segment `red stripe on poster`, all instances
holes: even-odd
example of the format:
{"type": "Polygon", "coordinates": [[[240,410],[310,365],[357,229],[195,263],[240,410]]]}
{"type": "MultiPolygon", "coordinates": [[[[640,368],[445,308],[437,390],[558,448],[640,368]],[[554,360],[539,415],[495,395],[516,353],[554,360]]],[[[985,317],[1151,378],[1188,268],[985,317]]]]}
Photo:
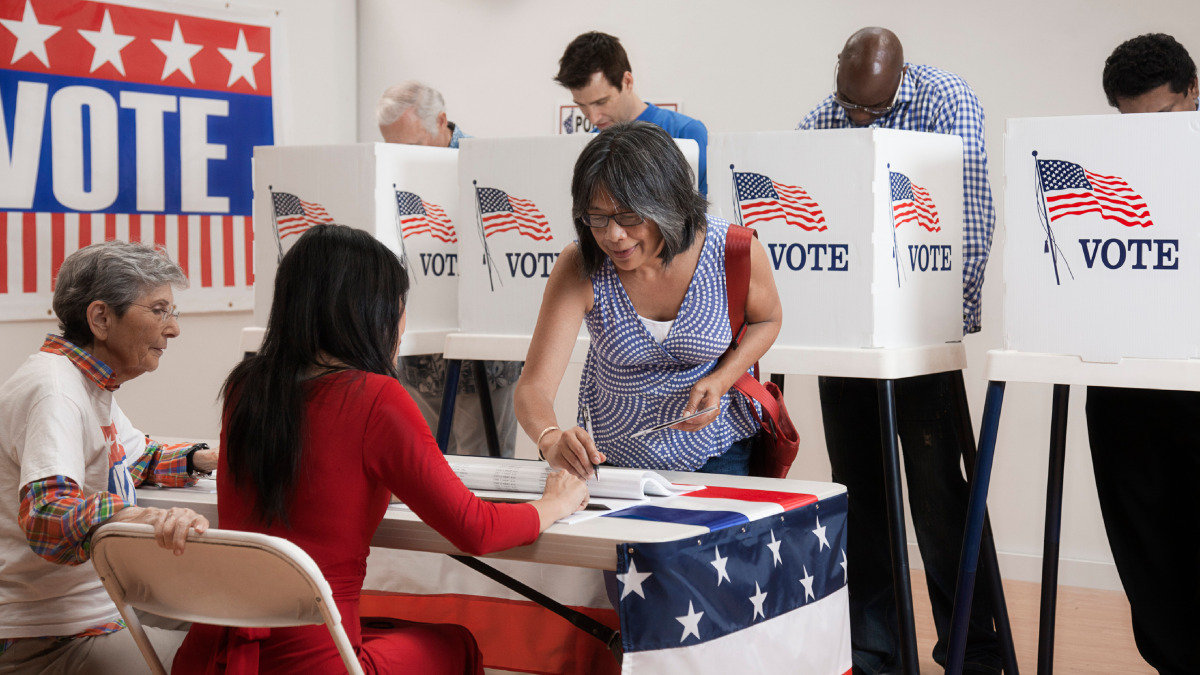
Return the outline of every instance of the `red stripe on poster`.
{"type": "Polygon", "coordinates": [[[37,293],[37,248],[36,213],[26,211],[23,215],[22,248],[23,258],[23,293],[37,293]]]}
{"type": "Polygon", "coordinates": [[[252,218],[248,216],[244,218],[244,239],[246,286],[252,286],[254,282],[254,235],[252,218]]]}
{"type": "Polygon", "coordinates": [[[79,216],[79,248],[86,247],[92,243],[92,225],[91,220],[92,214],[88,213],[81,213],[79,216]]]}
{"type": "Polygon", "coordinates": [[[56,286],[56,278],[65,256],[65,214],[61,213],[53,213],[51,216],[51,265],[50,290],[53,291],[56,286]]]}
{"type": "Polygon", "coordinates": [[[4,213],[0,213],[0,294],[8,294],[8,216],[4,213]]]}
{"type": "Polygon", "coordinates": [[[234,259],[234,237],[233,216],[222,216],[222,223],[223,257],[224,286],[231,287],[236,285],[236,274],[234,259]]]}
{"type": "Polygon", "coordinates": [[[154,217],[154,243],[156,247],[161,247],[165,250],[167,245],[166,228],[166,215],[157,213],[154,217]]]}
{"type": "Polygon", "coordinates": [[[188,216],[184,215],[178,217],[178,241],[177,262],[186,276],[190,279],[189,270],[189,239],[188,216]]]}
{"type": "MultiPolygon", "coordinates": [[[[520,672],[545,674],[614,675],[620,672],[620,666],[602,643],[546,609],[532,602],[466,595],[410,595],[366,591],[360,597],[360,616],[381,616],[433,623],[454,623],[467,627],[475,637],[483,654],[485,667],[520,672]]],[[[616,627],[619,621],[615,610],[573,607],[577,610],[611,627],[616,627]]]]}
{"type": "Polygon", "coordinates": [[[207,288],[212,286],[211,224],[209,215],[201,216],[200,233],[201,281],[201,286],[207,288]]]}
{"type": "Polygon", "coordinates": [[[141,230],[141,216],[138,214],[128,214],[128,226],[129,228],[128,241],[134,242],[138,242],[142,241],[141,230]]]}
{"type": "Polygon", "coordinates": [[[116,239],[116,214],[108,213],[105,216],[105,232],[104,241],[110,241],[116,239]]]}

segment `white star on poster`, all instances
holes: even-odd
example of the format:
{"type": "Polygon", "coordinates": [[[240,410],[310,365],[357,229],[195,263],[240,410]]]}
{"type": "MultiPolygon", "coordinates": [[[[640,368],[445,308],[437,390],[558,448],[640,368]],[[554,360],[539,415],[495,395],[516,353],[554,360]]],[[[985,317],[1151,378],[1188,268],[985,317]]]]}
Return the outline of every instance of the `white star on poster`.
{"type": "Polygon", "coordinates": [[[689,601],[689,613],[685,616],[675,618],[685,627],[680,641],[681,643],[690,635],[695,635],[698,640],[700,639],[698,628],[699,621],[703,616],[705,612],[694,612],[692,601],[689,601]]]}
{"type": "Polygon", "coordinates": [[[203,47],[204,45],[185,43],[178,20],[175,20],[171,40],[152,39],[153,44],[167,57],[161,79],[165,80],[168,76],[177,71],[181,73],[190,81],[195,83],[194,77],[190,61],[203,47]]]}
{"type": "Polygon", "coordinates": [[[0,19],[0,23],[18,39],[10,64],[14,64],[27,54],[32,54],[37,58],[48,68],[50,67],[45,45],[45,41],[60,30],[61,26],[44,25],[39,23],[34,11],[30,0],[26,0],[24,13],[20,21],[0,19]]]}
{"type": "Polygon", "coordinates": [[[121,75],[125,76],[125,71],[120,53],[128,44],[134,40],[134,36],[117,34],[114,30],[109,10],[105,9],[100,31],[78,29],[79,34],[95,48],[89,73],[93,72],[106,63],[111,63],[121,75]]]}
{"type": "Polygon", "coordinates": [[[624,574],[617,574],[616,577],[624,586],[620,599],[622,600],[632,592],[637,594],[643,598],[645,598],[644,592],[642,588],[642,582],[654,573],[639,573],[636,569],[636,564],[631,559],[628,572],[624,574]]]}
{"type": "Polygon", "coordinates": [[[767,596],[768,595],[760,590],[758,582],[756,582],[756,595],[750,597],[749,600],[754,604],[754,614],[752,618],[752,622],[756,617],[762,616],[765,620],[765,614],[763,610],[763,605],[767,596]]]}
{"type": "Polygon", "coordinates": [[[716,556],[714,560],[709,563],[717,569],[718,579],[717,585],[719,586],[722,580],[730,581],[726,568],[728,558],[720,556],[719,547],[715,547],[716,551],[716,556]]]}
{"type": "Polygon", "coordinates": [[[812,531],[819,539],[819,552],[825,548],[830,548],[830,546],[826,534],[826,527],[820,525],[819,518],[818,516],[816,519],[816,528],[812,531]]]}
{"type": "Polygon", "coordinates": [[[239,79],[245,79],[253,89],[257,89],[254,71],[254,66],[264,57],[265,53],[252,52],[248,48],[243,29],[239,31],[236,49],[218,48],[219,52],[230,62],[231,68],[227,86],[231,86],[239,79]]]}
{"type": "Polygon", "coordinates": [[[776,540],[772,528],[771,533],[771,542],[767,544],[772,553],[775,566],[781,565],[780,547],[782,542],[776,540]]]}
{"type": "Polygon", "coordinates": [[[844,549],[841,551],[842,557],[840,564],[843,570],[844,582],[848,582],[848,562],[845,553],[844,549]]]}
{"type": "Polygon", "coordinates": [[[806,565],[804,568],[804,577],[798,580],[803,584],[805,591],[805,600],[811,598],[815,599],[815,595],[812,589],[812,586],[814,582],[814,578],[807,572],[806,565]]]}

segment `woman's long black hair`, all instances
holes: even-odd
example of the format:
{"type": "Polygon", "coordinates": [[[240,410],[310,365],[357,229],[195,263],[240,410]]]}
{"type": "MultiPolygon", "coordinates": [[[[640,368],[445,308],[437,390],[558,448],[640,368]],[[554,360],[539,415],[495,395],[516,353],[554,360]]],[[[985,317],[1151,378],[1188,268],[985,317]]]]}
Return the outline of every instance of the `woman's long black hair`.
{"type": "Polygon", "coordinates": [[[363,231],[337,225],[319,225],[307,230],[284,256],[277,270],[273,300],[261,349],[234,368],[223,386],[225,440],[222,449],[233,483],[251,494],[259,517],[266,527],[278,521],[289,526],[288,514],[300,475],[305,442],[306,381],[314,375],[343,370],[356,370],[396,377],[397,372],[394,358],[409,280],[397,256],[379,241],[363,231]],[[345,365],[330,365],[331,358],[345,365]]]}

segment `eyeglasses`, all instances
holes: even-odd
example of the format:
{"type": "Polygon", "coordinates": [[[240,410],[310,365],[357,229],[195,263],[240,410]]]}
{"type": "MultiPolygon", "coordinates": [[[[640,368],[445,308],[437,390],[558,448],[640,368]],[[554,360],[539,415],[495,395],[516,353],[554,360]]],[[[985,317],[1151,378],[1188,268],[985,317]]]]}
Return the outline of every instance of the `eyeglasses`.
{"type": "Polygon", "coordinates": [[[840,65],[840,60],[835,66],[834,78],[835,82],[835,87],[831,97],[833,101],[847,112],[862,111],[874,117],[881,117],[891,112],[894,107],[898,98],[899,92],[903,85],[907,70],[907,66],[902,68],[900,80],[893,95],[892,99],[886,107],[877,107],[858,105],[845,100],[839,93],[837,89],[837,77],[840,65]]]}
{"type": "Polygon", "coordinates": [[[580,219],[584,224],[593,229],[607,229],[610,220],[614,221],[623,228],[633,227],[641,224],[646,220],[636,212],[628,211],[612,214],[585,213],[580,219]]]}
{"type": "Polygon", "coordinates": [[[174,319],[177,323],[180,319],[181,314],[176,306],[172,305],[169,309],[158,307],[148,306],[136,303],[131,303],[132,305],[141,307],[146,309],[153,313],[159,320],[163,324],[167,323],[169,319],[174,319]]]}

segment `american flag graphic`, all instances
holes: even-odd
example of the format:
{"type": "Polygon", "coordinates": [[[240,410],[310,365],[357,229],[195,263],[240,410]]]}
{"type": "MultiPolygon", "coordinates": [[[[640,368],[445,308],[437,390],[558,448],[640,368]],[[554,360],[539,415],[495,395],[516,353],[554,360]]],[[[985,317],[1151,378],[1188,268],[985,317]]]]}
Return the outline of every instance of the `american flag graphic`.
{"type": "Polygon", "coordinates": [[[493,188],[476,188],[478,206],[486,238],[501,232],[515,231],[521,235],[540,241],[548,241],[552,239],[549,222],[532,201],[512,196],[501,190],[493,188]]]}
{"type": "Polygon", "coordinates": [[[441,206],[423,200],[416,193],[395,190],[398,213],[404,240],[413,235],[428,233],[434,238],[447,243],[457,243],[457,239],[454,227],[448,215],[441,206]]]}
{"type": "Polygon", "coordinates": [[[827,227],[823,213],[818,203],[801,187],[779,183],[762,174],[746,172],[733,172],[738,204],[741,211],[743,224],[748,227],[781,217],[788,223],[808,231],[825,231],[827,227]]]}
{"type": "Polygon", "coordinates": [[[335,222],[322,205],[318,203],[305,201],[293,194],[284,192],[271,192],[272,197],[278,235],[281,241],[288,236],[299,235],[314,225],[325,224],[331,224],[335,222]]]}
{"type": "Polygon", "coordinates": [[[915,221],[919,226],[930,232],[939,232],[941,228],[936,206],[927,190],[912,182],[906,175],[896,172],[890,172],[891,199],[893,206],[893,224],[897,228],[906,223],[915,221]]]}
{"type": "Polygon", "coordinates": [[[1039,160],[1037,164],[1041,183],[1041,188],[1051,223],[1063,217],[1088,213],[1099,213],[1102,218],[1120,223],[1128,227],[1140,226],[1144,228],[1153,225],[1145,200],[1120,177],[1097,174],[1087,170],[1078,164],[1060,160],[1039,160]]]}
{"type": "Polygon", "coordinates": [[[65,258],[83,246],[115,238],[160,246],[188,275],[191,287],[177,296],[184,311],[229,311],[253,307],[252,148],[273,143],[272,28],[230,11],[222,20],[173,3],[156,3],[159,9],[85,0],[19,0],[0,3],[0,96],[5,111],[0,116],[0,182],[0,320],[48,318],[57,273],[65,258]],[[62,107],[72,97],[67,89],[87,96],[62,107]],[[182,121],[196,114],[201,122],[193,127],[182,121]]]}
{"type": "MultiPolygon", "coordinates": [[[[191,282],[191,289],[249,290],[254,284],[252,219],[247,216],[200,216],[149,214],[40,213],[11,211],[0,213],[0,298],[23,302],[40,301],[48,308],[58,270],[68,255],[89,244],[116,239],[143,242],[162,249],[181,267],[191,282]]],[[[204,309],[229,308],[226,300],[219,300],[204,309]]],[[[194,302],[188,306],[194,311],[201,308],[194,302]]]]}

